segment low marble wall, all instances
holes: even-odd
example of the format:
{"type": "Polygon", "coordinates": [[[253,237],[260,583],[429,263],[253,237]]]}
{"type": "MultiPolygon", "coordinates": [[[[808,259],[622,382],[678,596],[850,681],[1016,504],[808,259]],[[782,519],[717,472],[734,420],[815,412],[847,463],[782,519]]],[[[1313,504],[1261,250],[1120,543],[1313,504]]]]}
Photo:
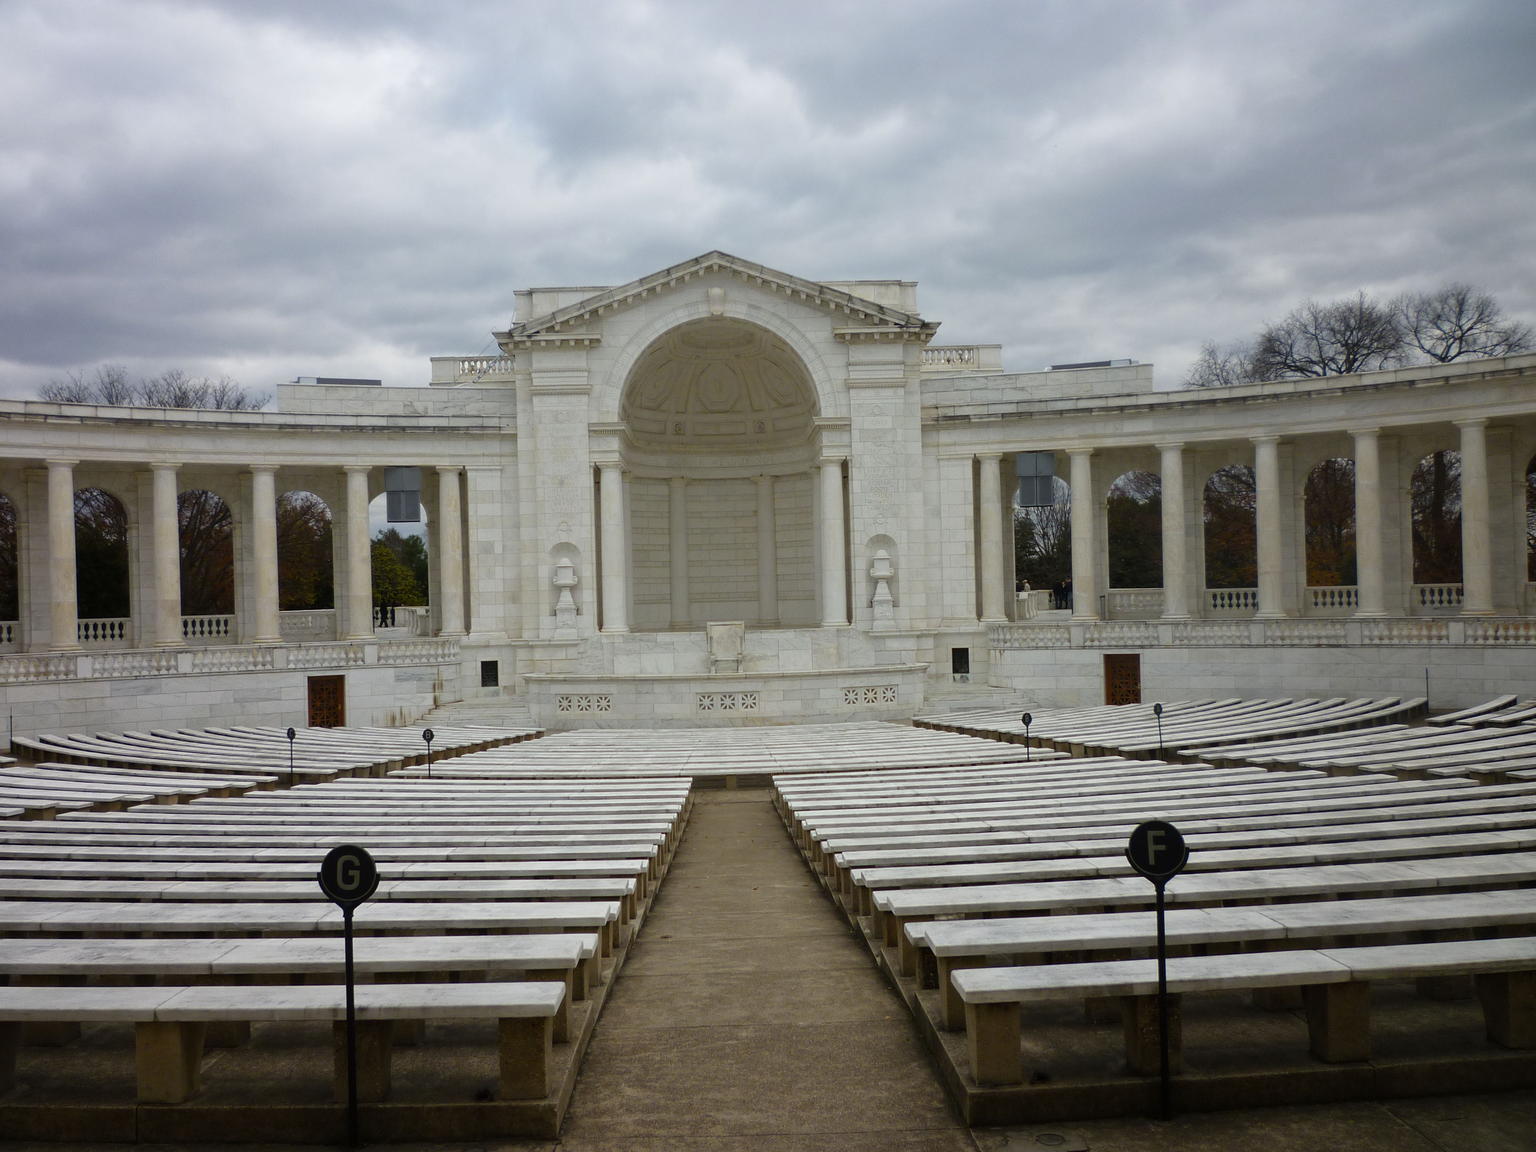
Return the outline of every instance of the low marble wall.
{"type": "Polygon", "coordinates": [[[1432,709],[1461,708],[1507,692],[1536,699],[1536,646],[1441,645],[1373,646],[1133,647],[1010,649],[992,651],[989,683],[1023,692],[1026,705],[1041,707],[1078,707],[1104,704],[1103,656],[1107,653],[1139,653],[1143,701],[1233,697],[1424,696],[1428,669],[1428,696],[1432,709]]]}
{"type": "Polygon", "coordinates": [[[683,675],[529,675],[525,677],[534,724],[550,729],[622,727],[746,726],[758,724],[868,720],[904,721],[921,710],[928,664],[903,664],[886,666],[781,672],[683,675]]]}

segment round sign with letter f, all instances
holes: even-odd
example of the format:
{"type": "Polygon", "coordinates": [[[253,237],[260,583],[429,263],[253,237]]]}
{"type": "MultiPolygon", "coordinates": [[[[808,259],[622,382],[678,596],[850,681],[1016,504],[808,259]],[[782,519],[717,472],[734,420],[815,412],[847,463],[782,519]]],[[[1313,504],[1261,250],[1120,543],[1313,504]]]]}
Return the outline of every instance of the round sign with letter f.
{"type": "Polygon", "coordinates": [[[1189,851],[1182,835],[1173,824],[1160,820],[1152,820],[1138,825],[1131,834],[1126,851],[1127,860],[1135,871],[1152,882],[1160,888],[1181,871],[1187,862],[1189,851]]]}

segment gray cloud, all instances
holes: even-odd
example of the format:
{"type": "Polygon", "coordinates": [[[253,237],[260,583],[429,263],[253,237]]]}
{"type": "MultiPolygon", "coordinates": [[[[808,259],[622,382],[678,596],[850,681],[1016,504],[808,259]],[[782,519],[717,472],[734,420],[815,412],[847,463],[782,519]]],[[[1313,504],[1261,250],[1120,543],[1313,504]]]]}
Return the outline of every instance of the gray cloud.
{"type": "Polygon", "coordinates": [[[925,313],[945,322],[941,341],[1002,341],[1010,368],[1107,355],[1155,360],[1163,383],[1176,381],[1202,340],[1240,337],[1309,295],[1396,291],[1460,277],[1488,287],[1513,312],[1536,316],[1531,188],[1536,186],[1536,85],[1528,62],[1536,11],[1526,0],[1330,3],[876,3],[725,5],[716,3],[456,4],[444,15],[410,3],[232,3],[11,0],[0,12],[0,394],[30,395],[43,380],[102,362],[231,374],[261,389],[296,374],[381,375],[394,384],[424,381],[427,355],[479,351],[509,315],[517,286],[619,282],[717,247],[812,278],[918,278],[925,313]]]}

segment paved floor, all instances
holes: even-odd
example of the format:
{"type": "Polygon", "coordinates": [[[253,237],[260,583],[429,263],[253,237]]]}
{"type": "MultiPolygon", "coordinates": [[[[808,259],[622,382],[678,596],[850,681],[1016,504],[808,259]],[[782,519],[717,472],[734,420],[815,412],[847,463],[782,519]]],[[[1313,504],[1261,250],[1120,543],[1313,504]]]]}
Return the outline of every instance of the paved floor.
{"type": "MultiPolygon", "coordinates": [[[[597,1027],[560,1140],[394,1147],[405,1152],[662,1152],[1022,1152],[1049,1148],[1067,1152],[1536,1152],[1536,1091],[1182,1116],[1168,1123],[1134,1119],[1058,1125],[1036,1131],[968,1130],[958,1123],[905,1012],[793,849],[763,789],[701,791],[687,834],[597,1027]]],[[[0,1144],[4,1152],[67,1152],[63,1145],[0,1144]]]]}

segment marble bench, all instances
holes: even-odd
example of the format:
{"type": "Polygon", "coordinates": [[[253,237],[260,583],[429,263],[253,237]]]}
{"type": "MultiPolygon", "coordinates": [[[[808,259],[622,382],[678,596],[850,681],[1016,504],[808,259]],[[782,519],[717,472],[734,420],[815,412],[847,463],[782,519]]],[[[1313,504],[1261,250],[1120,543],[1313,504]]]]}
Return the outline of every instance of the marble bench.
{"type": "MultiPolygon", "coordinates": [[[[1504,1048],[1536,1048],[1536,936],[1480,940],[1170,958],[1167,967],[1169,999],[1183,993],[1300,987],[1306,1003],[1310,1048],[1315,1057],[1327,1063],[1362,1061],[1370,1057],[1369,984],[1373,981],[1471,974],[1476,980],[1489,1039],[1504,1048]]],[[[957,970],[950,978],[964,1007],[971,1076],[980,1085],[1022,1084],[1021,1006],[1032,1002],[1089,997],[1121,997],[1128,1071],[1139,1076],[1157,1074],[1159,1067],[1156,961],[1138,960],[957,970]]],[[[1181,1017],[1174,999],[1169,1012],[1170,1069],[1181,1067],[1181,1017]]]]}
{"type": "MultiPolygon", "coordinates": [[[[138,1102],[178,1105],[199,1092],[205,1029],[209,1024],[308,1020],[333,1022],[336,1097],[346,1099],[345,993],[340,985],[197,985],[188,987],[0,986],[0,1091],[8,1091],[15,1083],[20,1024],[34,1022],[125,1023],[134,1025],[138,1102]]],[[[370,1102],[388,1099],[390,1086],[390,1030],[394,1021],[496,1019],[499,1030],[500,1096],[504,1099],[536,1099],[549,1095],[553,1023],[567,994],[563,984],[551,982],[433,984],[421,983],[357,985],[359,1098],[370,1102]]]]}
{"type": "MultiPolygon", "coordinates": [[[[209,982],[253,977],[274,982],[335,983],[343,978],[342,940],[332,937],[241,939],[216,937],[165,939],[124,938],[62,939],[0,939],[0,969],[17,985],[108,977],[176,983],[209,982]]],[[[599,936],[595,933],[429,936],[368,936],[356,941],[354,967],[360,981],[415,981],[452,974],[501,979],[514,970],[527,980],[556,980],[568,990],[554,1018],[554,1039],[559,1042],[569,1039],[572,1003],[584,1002],[604,979],[599,936]]]]}
{"type": "MultiPolygon", "coordinates": [[[[1536,888],[1478,892],[1169,910],[1165,919],[1166,939],[1171,950],[1215,946],[1220,950],[1260,949],[1344,937],[1353,938],[1401,933],[1488,932],[1518,928],[1536,932],[1536,888]]],[[[1157,926],[1153,912],[1122,912],[1110,914],[1074,914],[957,921],[920,921],[907,924],[904,931],[918,953],[915,974],[919,987],[940,990],[939,1016],[942,1027],[960,1028],[964,1008],[949,977],[956,970],[984,966],[1002,958],[1017,966],[1082,953],[1152,949],[1157,926]]]]}
{"type": "MultiPolygon", "coordinates": [[[[1529,884],[1536,875],[1536,852],[1505,853],[1224,872],[1182,874],[1165,890],[1170,907],[1337,897],[1401,895],[1436,890],[1475,890],[1529,884]]],[[[906,976],[914,975],[917,956],[912,943],[903,930],[905,923],[919,919],[984,917],[994,915],[1148,909],[1155,903],[1152,886],[1136,875],[1026,883],[887,890],[873,893],[876,924],[885,946],[899,949],[900,972],[906,976]]]]}

